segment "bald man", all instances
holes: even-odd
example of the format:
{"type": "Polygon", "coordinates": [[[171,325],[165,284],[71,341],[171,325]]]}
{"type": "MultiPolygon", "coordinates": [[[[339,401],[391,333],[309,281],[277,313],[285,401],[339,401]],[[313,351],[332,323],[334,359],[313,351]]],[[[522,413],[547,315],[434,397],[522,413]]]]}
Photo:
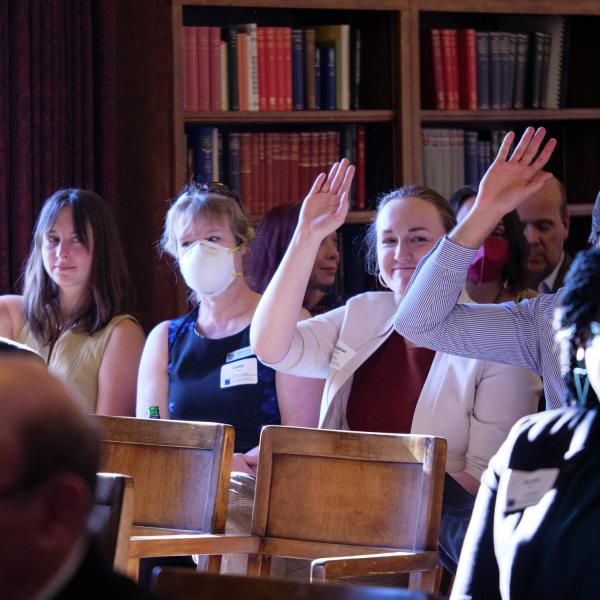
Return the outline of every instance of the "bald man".
{"type": "Polygon", "coordinates": [[[151,598],[131,581],[112,572],[101,560],[90,546],[86,530],[86,523],[93,503],[95,483],[100,456],[100,442],[98,432],[76,404],[64,385],[47,372],[43,362],[18,354],[0,352],[0,404],[2,411],[0,422],[0,567],[0,597],[6,600],[88,598],[151,598]]]}
{"type": "Polygon", "coordinates": [[[563,280],[572,261],[571,257],[564,253],[564,245],[568,236],[570,220],[567,211],[566,195],[563,185],[556,177],[552,176],[537,193],[533,195],[517,208],[518,213],[523,225],[523,232],[530,246],[530,252],[528,260],[528,271],[527,286],[543,293],[555,293],[563,284],[563,280]]]}

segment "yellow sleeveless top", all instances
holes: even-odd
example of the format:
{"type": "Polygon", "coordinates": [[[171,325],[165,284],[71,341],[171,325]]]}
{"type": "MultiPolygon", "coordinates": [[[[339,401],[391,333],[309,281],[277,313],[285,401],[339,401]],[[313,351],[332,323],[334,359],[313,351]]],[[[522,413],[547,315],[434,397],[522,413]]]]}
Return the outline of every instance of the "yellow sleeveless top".
{"type": "Polygon", "coordinates": [[[25,344],[38,352],[43,358],[51,372],[64,380],[69,382],[82,394],[91,413],[96,413],[98,389],[98,376],[105,349],[111,335],[117,324],[127,318],[137,322],[131,315],[123,314],[112,318],[106,326],[92,335],[80,331],[68,330],[60,335],[53,347],[46,344],[41,344],[32,334],[28,324],[25,324],[17,336],[15,341],[25,344]]]}

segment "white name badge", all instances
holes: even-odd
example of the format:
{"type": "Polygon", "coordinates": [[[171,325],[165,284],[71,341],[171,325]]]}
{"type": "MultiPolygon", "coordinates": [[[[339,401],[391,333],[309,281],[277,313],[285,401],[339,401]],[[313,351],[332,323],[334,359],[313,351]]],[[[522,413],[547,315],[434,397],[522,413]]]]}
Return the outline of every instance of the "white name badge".
{"type": "Polygon", "coordinates": [[[546,468],[533,471],[507,470],[508,480],[506,488],[506,511],[517,511],[538,504],[545,494],[552,489],[558,476],[559,468],[546,468]]]}
{"type": "Polygon", "coordinates": [[[330,365],[334,370],[339,370],[350,360],[355,356],[356,352],[346,344],[338,340],[334,351],[331,360],[330,365]]]}
{"type": "Polygon", "coordinates": [[[222,389],[241,385],[256,384],[258,380],[257,375],[257,358],[248,358],[231,363],[225,364],[221,367],[220,378],[220,386],[222,389]]]}
{"type": "Polygon", "coordinates": [[[226,357],[226,361],[227,363],[244,358],[251,356],[254,354],[251,347],[247,346],[248,347],[238,349],[227,354],[226,357]]]}

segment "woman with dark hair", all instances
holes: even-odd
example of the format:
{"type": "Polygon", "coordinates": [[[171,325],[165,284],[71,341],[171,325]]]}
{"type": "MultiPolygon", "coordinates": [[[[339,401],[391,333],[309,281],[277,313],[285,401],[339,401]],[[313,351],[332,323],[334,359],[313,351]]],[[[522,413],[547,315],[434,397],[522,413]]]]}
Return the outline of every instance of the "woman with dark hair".
{"type": "MultiPolygon", "coordinates": [[[[280,263],[291,240],[299,218],[301,204],[283,204],[273,208],[264,215],[257,228],[250,255],[246,265],[245,274],[251,288],[258,293],[263,293],[280,263]]],[[[322,241],[304,294],[303,306],[311,315],[319,314],[343,304],[343,300],[329,292],[334,283],[340,259],[340,255],[337,244],[337,235],[334,231],[322,241]]]]}
{"type": "MultiPolygon", "coordinates": [[[[525,282],[529,249],[517,211],[511,211],[503,217],[492,234],[485,241],[475,256],[467,274],[466,291],[469,297],[477,303],[493,303],[509,301],[517,302],[537,296],[537,291],[527,288],[525,282]]],[[[455,191],[449,201],[457,216],[457,221],[461,222],[471,210],[477,195],[477,190],[470,186],[464,186],[455,191]]]]}
{"type": "Polygon", "coordinates": [[[566,276],[555,321],[557,337],[561,347],[563,374],[571,406],[525,417],[516,424],[484,474],[462,553],[452,598],[461,599],[530,599],[597,598],[600,587],[600,538],[595,534],[600,524],[600,411],[596,397],[589,388],[590,383],[596,393],[600,393],[600,250],[592,249],[577,256],[566,276]]]}
{"type": "Polygon", "coordinates": [[[134,415],[137,370],[145,337],[137,321],[128,312],[131,289],[115,221],[106,202],[94,192],[78,189],[58,190],[45,201],[35,226],[31,250],[25,266],[22,296],[5,296],[0,298],[0,335],[28,345],[42,356],[52,372],[71,382],[85,398],[90,411],[102,414],[134,415]]]}

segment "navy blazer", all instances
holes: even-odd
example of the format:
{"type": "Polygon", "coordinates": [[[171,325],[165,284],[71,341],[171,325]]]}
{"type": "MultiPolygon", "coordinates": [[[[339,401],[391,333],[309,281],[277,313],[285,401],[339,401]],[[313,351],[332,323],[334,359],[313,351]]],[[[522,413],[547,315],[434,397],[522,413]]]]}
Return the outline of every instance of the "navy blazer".
{"type": "Polygon", "coordinates": [[[600,412],[598,408],[565,408],[524,417],[516,424],[484,474],[461,555],[456,579],[451,598],[491,600],[496,599],[595,599],[600,597],[600,412]],[[514,475],[511,470],[533,472],[539,469],[556,469],[556,479],[539,498],[525,508],[514,507],[514,493],[508,493],[508,483],[514,475]]]}

